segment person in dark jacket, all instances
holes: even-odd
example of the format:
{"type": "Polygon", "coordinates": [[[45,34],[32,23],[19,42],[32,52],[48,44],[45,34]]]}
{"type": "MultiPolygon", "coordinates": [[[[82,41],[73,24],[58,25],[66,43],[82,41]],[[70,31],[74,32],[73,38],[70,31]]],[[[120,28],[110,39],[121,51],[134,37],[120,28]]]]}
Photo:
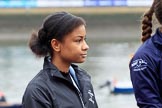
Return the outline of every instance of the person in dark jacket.
{"type": "Polygon", "coordinates": [[[6,99],[4,94],[1,90],[0,93],[0,104],[2,102],[6,102],[6,99]]]}
{"type": "Polygon", "coordinates": [[[66,12],[57,12],[46,17],[42,26],[37,33],[33,33],[31,38],[29,42],[29,46],[32,51],[36,56],[40,57],[44,57],[44,64],[43,68],[29,83],[27,87],[23,96],[22,103],[22,108],[98,108],[95,97],[94,91],[91,83],[91,79],[87,72],[72,63],[82,63],[85,61],[89,47],[85,41],[86,37],[86,24],[83,18],[76,16],[66,12]]]}
{"type": "Polygon", "coordinates": [[[152,17],[154,13],[155,15],[155,16],[160,24],[162,25],[162,0],[154,0],[154,1],[150,9],[146,14],[145,12],[142,22],[142,37],[141,39],[143,43],[137,51],[132,59],[131,59],[129,67],[130,67],[130,71],[131,79],[133,85],[135,96],[137,103],[137,105],[141,108],[162,108],[162,28],[158,26],[154,34],[152,36],[152,17]]]}

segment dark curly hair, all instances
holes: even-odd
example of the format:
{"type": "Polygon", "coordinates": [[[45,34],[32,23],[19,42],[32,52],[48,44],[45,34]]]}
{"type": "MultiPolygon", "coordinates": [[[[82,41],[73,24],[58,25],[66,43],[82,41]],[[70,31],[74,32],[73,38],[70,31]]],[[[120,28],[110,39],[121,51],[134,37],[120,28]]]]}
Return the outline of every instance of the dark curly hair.
{"type": "Polygon", "coordinates": [[[43,23],[41,28],[37,31],[39,32],[33,32],[29,41],[29,46],[32,51],[35,55],[39,57],[43,57],[47,55],[53,56],[52,55],[53,49],[52,51],[51,45],[50,43],[52,39],[57,39],[58,41],[62,41],[65,35],[72,32],[73,30],[81,25],[85,25],[86,26],[85,20],[83,18],[79,17],[76,16],[66,12],[59,12],[55,13],[46,17],[43,23]]]}

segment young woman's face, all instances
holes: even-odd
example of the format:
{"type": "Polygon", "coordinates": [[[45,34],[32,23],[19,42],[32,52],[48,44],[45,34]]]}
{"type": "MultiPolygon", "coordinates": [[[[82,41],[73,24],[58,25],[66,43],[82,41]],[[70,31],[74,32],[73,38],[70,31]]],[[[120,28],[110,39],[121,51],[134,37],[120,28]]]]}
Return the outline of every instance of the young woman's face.
{"type": "Polygon", "coordinates": [[[80,63],[84,62],[87,56],[87,52],[89,48],[89,47],[86,42],[85,40],[86,38],[86,30],[84,25],[82,25],[80,26],[72,31],[72,32],[65,36],[65,37],[62,43],[61,44],[60,56],[63,61],[70,63],[80,63]]]}

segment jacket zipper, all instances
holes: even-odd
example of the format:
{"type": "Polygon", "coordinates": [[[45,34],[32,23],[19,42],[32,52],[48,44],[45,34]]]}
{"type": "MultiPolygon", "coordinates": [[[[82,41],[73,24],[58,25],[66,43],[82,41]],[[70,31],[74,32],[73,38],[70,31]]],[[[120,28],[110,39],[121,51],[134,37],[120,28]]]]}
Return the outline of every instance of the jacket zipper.
{"type": "Polygon", "coordinates": [[[72,76],[70,74],[70,77],[73,83],[73,85],[76,89],[79,95],[80,100],[83,108],[86,108],[83,101],[82,95],[79,89],[72,76]]]}
{"type": "Polygon", "coordinates": [[[82,105],[83,108],[86,108],[83,101],[82,97],[82,93],[81,95],[80,91],[77,90],[81,101],[82,105]]]}

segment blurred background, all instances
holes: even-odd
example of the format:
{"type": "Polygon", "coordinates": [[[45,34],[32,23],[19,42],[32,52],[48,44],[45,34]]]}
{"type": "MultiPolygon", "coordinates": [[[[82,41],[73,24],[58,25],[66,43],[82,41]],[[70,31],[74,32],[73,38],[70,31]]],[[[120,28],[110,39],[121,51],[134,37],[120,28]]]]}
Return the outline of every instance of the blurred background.
{"type": "Polygon", "coordinates": [[[0,0],[0,81],[0,89],[6,96],[7,102],[12,103],[21,103],[22,97],[25,89],[28,83],[39,71],[42,67],[43,63],[43,58],[39,59],[34,56],[28,47],[27,43],[32,31],[34,30],[38,30],[41,25],[43,20],[48,14],[53,13],[59,11],[66,11],[82,17],[86,20],[87,24],[87,33],[88,43],[90,47],[86,63],[81,64],[77,64],[82,68],[88,71],[92,78],[92,83],[93,83],[97,101],[98,101],[99,108],[137,108],[136,103],[134,98],[134,94],[117,94],[111,93],[108,87],[102,88],[102,89],[98,87],[103,84],[108,80],[114,79],[118,81],[123,81],[130,82],[129,71],[128,65],[132,55],[137,49],[141,45],[140,39],[140,35],[141,31],[140,24],[141,18],[144,12],[148,10],[149,6],[152,4],[152,0],[0,0]]]}

